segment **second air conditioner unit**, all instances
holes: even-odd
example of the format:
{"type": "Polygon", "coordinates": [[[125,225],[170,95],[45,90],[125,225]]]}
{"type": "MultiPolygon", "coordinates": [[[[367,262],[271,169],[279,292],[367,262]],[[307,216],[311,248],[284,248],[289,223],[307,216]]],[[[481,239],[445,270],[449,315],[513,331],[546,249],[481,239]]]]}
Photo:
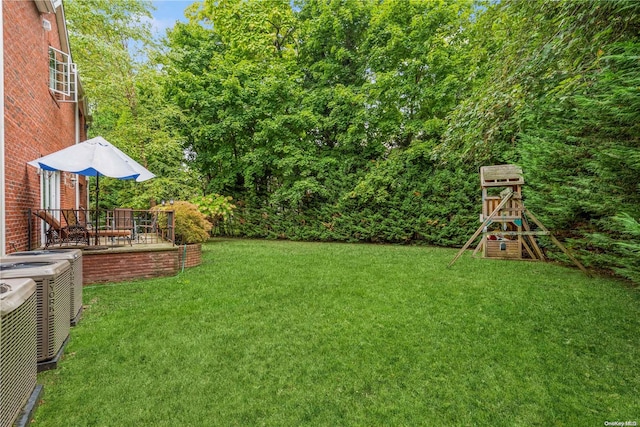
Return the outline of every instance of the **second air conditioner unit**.
{"type": "Polygon", "coordinates": [[[37,318],[37,359],[39,371],[55,368],[69,336],[70,325],[69,321],[70,305],[70,263],[64,260],[54,261],[23,261],[7,262],[6,256],[0,263],[0,275],[1,279],[24,278],[31,278],[36,282],[37,318]]]}
{"type": "Polygon", "coordinates": [[[75,326],[79,322],[82,312],[83,267],[82,253],[82,249],[64,248],[52,249],[17,252],[7,255],[7,260],[18,259],[25,260],[31,258],[31,260],[67,260],[71,265],[70,309],[70,320],[71,326],[75,326]]]}
{"type": "Polygon", "coordinates": [[[36,360],[37,350],[37,308],[36,285],[34,281],[28,278],[20,279],[2,279],[0,281],[0,426],[11,426],[20,414],[23,408],[36,388],[37,366],[36,360]]]}

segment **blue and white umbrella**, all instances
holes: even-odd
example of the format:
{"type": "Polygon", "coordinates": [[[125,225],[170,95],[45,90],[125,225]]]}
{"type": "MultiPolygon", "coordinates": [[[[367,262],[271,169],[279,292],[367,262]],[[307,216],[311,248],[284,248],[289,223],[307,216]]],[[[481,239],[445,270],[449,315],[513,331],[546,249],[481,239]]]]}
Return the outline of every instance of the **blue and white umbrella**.
{"type": "Polygon", "coordinates": [[[99,189],[99,176],[105,176],[120,179],[142,182],[155,177],[155,175],[102,137],[93,138],[31,161],[27,164],[49,171],[63,171],[86,176],[96,176],[96,214],[98,209],[99,189]]]}
{"type": "Polygon", "coordinates": [[[120,179],[134,179],[139,182],[154,178],[155,175],[103,138],[96,137],[83,142],[66,148],[29,162],[27,164],[49,171],[64,171],[86,176],[93,176],[97,177],[104,176],[120,179]]]}

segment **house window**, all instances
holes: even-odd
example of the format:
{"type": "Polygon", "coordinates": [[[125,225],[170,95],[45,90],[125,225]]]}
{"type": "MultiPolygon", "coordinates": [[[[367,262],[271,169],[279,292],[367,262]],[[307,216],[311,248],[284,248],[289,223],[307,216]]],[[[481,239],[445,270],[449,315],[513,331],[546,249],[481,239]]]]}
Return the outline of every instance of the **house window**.
{"type": "Polygon", "coordinates": [[[56,94],[56,98],[61,101],[76,102],[76,66],[71,61],[71,55],[49,46],[49,87],[52,92],[56,94]]]}

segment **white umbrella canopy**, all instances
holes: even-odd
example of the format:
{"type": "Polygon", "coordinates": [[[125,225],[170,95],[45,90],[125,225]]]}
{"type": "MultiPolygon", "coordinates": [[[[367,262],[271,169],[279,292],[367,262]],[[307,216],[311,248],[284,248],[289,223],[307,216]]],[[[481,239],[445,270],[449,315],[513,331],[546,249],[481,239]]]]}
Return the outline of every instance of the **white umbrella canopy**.
{"type": "MultiPolygon", "coordinates": [[[[26,163],[32,166],[51,171],[61,171],[96,177],[96,220],[98,217],[99,187],[99,177],[104,176],[126,180],[145,181],[155,177],[155,175],[103,138],[99,136],[26,163]]],[[[96,234],[96,246],[98,243],[98,235],[96,234]]]]}
{"type": "Polygon", "coordinates": [[[120,179],[134,179],[139,182],[145,181],[156,176],[103,138],[97,137],[31,161],[27,164],[46,170],[71,172],[86,176],[105,176],[120,179]]]}

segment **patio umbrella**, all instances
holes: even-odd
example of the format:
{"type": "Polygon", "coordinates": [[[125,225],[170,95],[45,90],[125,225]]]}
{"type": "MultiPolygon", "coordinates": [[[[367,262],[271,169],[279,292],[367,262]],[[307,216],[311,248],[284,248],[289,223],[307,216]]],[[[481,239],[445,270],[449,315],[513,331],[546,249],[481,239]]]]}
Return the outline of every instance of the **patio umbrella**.
{"type": "Polygon", "coordinates": [[[96,176],[96,219],[98,210],[99,194],[99,177],[104,176],[127,180],[131,179],[140,182],[156,177],[155,175],[103,138],[96,137],[28,162],[28,164],[49,171],[64,171],[86,176],[96,176]]]}

